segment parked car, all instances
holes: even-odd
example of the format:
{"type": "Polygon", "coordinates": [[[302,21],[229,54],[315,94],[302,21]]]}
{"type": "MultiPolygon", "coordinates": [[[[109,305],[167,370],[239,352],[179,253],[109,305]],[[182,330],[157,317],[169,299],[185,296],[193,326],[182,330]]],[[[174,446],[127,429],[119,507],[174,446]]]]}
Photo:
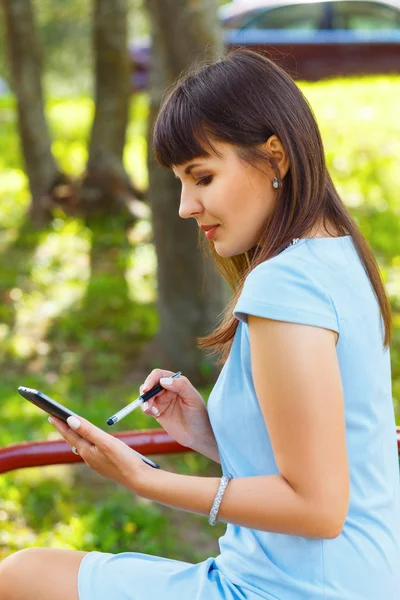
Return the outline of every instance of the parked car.
{"type": "MultiPolygon", "coordinates": [[[[246,47],[274,59],[295,78],[310,80],[318,80],[325,77],[374,74],[400,73],[400,0],[373,1],[369,0],[292,1],[288,0],[235,0],[220,7],[218,11],[226,47],[246,47]]],[[[136,90],[147,90],[151,48],[150,37],[131,44],[130,50],[132,59],[132,87],[136,90]]]]}

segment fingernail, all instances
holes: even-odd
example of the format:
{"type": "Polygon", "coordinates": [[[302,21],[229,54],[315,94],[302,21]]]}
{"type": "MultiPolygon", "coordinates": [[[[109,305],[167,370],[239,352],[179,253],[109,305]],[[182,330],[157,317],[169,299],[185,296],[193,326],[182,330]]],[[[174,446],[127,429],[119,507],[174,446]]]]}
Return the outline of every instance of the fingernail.
{"type": "Polygon", "coordinates": [[[48,421],[52,424],[54,424],[54,422],[52,418],[50,417],[48,417],[48,421]]]}
{"type": "Polygon", "coordinates": [[[73,429],[78,429],[81,423],[80,423],[79,419],[73,416],[69,416],[67,420],[68,425],[73,429]]]}
{"type": "Polygon", "coordinates": [[[143,392],[147,391],[148,387],[146,382],[143,384],[142,384],[141,388],[140,388],[142,392],[143,392]]]}
{"type": "Polygon", "coordinates": [[[163,385],[170,385],[174,382],[173,381],[171,377],[165,377],[167,378],[162,378],[160,379],[160,383],[163,385]]]}
{"type": "Polygon", "coordinates": [[[148,410],[148,406],[149,406],[147,401],[143,403],[142,403],[141,407],[143,412],[146,412],[144,411],[148,410]]]}
{"type": "Polygon", "coordinates": [[[151,409],[151,413],[155,416],[159,416],[159,414],[160,414],[158,409],[154,406],[151,409]]]}

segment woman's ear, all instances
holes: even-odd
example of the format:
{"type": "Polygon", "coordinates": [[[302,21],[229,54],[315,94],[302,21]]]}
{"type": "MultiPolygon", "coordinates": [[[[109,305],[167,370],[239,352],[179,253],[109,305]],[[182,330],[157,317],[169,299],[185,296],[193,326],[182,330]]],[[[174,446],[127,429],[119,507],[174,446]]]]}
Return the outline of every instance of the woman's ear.
{"type": "Polygon", "coordinates": [[[270,156],[277,166],[279,171],[280,177],[282,179],[284,178],[290,167],[289,160],[287,153],[283,145],[279,139],[276,135],[272,135],[263,145],[264,151],[270,156]]]}

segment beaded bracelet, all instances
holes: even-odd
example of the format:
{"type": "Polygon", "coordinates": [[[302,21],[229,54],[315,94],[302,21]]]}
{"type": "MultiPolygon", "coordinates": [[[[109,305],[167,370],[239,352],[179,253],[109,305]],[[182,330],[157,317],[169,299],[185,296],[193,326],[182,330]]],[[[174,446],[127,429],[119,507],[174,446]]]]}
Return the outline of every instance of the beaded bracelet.
{"type": "Polygon", "coordinates": [[[211,526],[215,525],[217,520],[217,516],[222,499],[224,493],[227,486],[229,482],[233,477],[230,473],[221,477],[221,481],[216,495],[212,506],[210,512],[208,521],[211,526]]]}

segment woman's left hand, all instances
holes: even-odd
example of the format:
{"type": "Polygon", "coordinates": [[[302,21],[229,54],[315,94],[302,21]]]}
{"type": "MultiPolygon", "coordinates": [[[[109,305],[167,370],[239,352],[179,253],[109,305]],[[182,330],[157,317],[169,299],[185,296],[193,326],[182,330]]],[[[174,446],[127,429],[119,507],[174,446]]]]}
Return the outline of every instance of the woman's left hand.
{"type": "Polygon", "coordinates": [[[97,427],[82,417],[69,417],[66,423],[58,418],[51,416],[49,420],[71,447],[75,447],[85,463],[102,476],[113,480],[125,486],[135,493],[139,493],[141,479],[147,469],[151,469],[127,444],[97,427]]]}

